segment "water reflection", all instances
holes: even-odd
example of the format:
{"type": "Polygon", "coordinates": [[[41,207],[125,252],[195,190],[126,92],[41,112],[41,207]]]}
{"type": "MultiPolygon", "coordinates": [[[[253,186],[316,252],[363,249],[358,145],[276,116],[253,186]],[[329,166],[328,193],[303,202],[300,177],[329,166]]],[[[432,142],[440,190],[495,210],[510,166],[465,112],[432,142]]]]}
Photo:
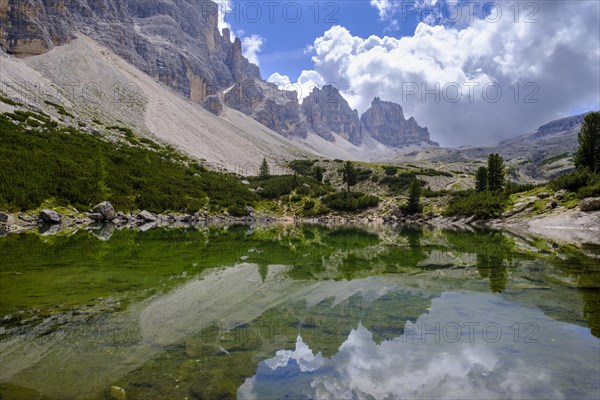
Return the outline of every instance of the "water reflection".
{"type": "Polygon", "coordinates": [[[237,391],[238,399],[320,398],[326,399],[359,398],[396,399],[405,398],[445,399],[466,398],[541,398],[552,399],[595,398],[599,395],[598,342],[587,330],[552,320],[541,313],[486,294],[446,293],[433,301],[430,312],[407,324],[404,335],[377,343],[369,329],[359,322],[332,357],[326,358],[320,353],[315,353],[299,336],[293,350],[279,350],[274,356],[260,363],[254,376],[246,380],[237,391]],[[526,337],[515,326],[516,321],[527,321],[537,328],[526,337]],[[577,377],[570,373],[578,370],[577,377]],[[466,314],[470,321],[463,321],[466,314]]]}
{"type": "MultiPolygon", "coordinates": [[[[251,398],[312,397],[439,398],[448,397],[495,398],[575,398],[598,397],[598,347],[600,332],[600,270],[594,250],[557,245],[537,238],[520,237],[493,231],[462,232],[418,227],[328,227],[312,225],[206,227],[202,229],[161,229],[133,231],[98,225],[93,232],[78,232],[70,236],[11,235],[0,239],[0,364],[0,394],[15,397],[15,393],[39,394],[55,399],[108,397],[111,385],[123,387],[129,399],[244,397],[251,398]],[[499,341],[483,340],[481,331],[489,323],[499,324],[503,332],[499,341]],[[470,324],[475,323],[472,334],[480,340],[470,341],[470,324]],[[451,335],[460,327],[458,341],[451,335]],[[424,342],[420,334],[429,330],[424,342]]],[[[493,338],[495,324],[485,331],[493,338]]]]}

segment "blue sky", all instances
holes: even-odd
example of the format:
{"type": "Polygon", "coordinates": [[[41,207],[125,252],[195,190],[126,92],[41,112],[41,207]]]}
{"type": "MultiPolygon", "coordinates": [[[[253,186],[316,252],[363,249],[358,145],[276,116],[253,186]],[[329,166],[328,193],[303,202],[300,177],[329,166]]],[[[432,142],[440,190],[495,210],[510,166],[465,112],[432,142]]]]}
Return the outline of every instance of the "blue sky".
{"type": "Polygon", "coordinates": [[[447,0],[257,1],[214,0],[230,4],[232,11],[225,14],[225,21],[243,42],[245,55],[260,64],[262,76],[286,90],[296,90],[301,101],[313,88],[333,81],[350,105],[362,114],[375,97],[401,104],[406,118],[413,116],[420,125],[429,128],[431,138],[445,146],[492,145],[506,138],[533,131],[548,121],[600,108],[600,2],[596,0],[555,0],[551,1],[511,0],[447,0]],[[416,4],[416,12],[406,12],[416,4]]]}
{"type": "Polygon", "coordinates": [[[262,2],[233,1],[231,13],[226,14],[226,21],[236,33],[243,32],[243,35],[258,35],[265,39],[259,57],[262,75],[266,79],[275,72],[287,75],[294,79],[298,77],[302,71],[312,69],[311,55],[305,52],[308,46],[312,45],[315,39],[321,36],[334,25],[343,25],[354,35],[365,37],[372,35],[382,36],[386,35],[397,37],[413,35],[417,23],[414,17],[407,17],[407,22],[400,24],[396,30],[388,30],[389,23],[379,20],[378,10],[370,4],[368,0],[340,1],[294,1],[287,0],[274,2],[278,5],[270,5],[270,1],[262,2]],[[302,15],[298,17],[297,10],[302,9],[302,15]],[[260,8],[260,14],[256,11],[260,8]]]}

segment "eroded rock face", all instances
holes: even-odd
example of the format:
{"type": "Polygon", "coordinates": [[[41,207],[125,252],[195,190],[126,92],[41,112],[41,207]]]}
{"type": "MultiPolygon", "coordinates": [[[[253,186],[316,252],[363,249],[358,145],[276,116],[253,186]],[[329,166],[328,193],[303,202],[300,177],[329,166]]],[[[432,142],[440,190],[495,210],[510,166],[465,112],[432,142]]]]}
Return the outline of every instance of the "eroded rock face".
{"type": "Polygon", "coordinates": [[[290,91],[279,90],[277,85],[259,80],[255,79],[249,79],[237,84],[225,94],[224,101],[228,106],[244,113],[252,117],[259,122],[278,133],[286,137],[299,137],[304,138],[308,135],[303,119],[301,118],[299,105],[296,92],[290,91]]]}
{"type": "Polygon", "coordinates": [[[535,134],[533,136],[537,138],[546,136],[571,130],[575,130],[579,128],[583,121],[587,113],[578,115],[564,118],[558,120],[552,121],[539,127],[535,134]]]}
{"type": "Polygon", "coordinates": [[[62,44],[74,38],[73,20],[64,6],[64,0],[6,0],[0,2],[0,45],[7,53],[24,56],[41,54],[48,51],[56,44],[62,44]]]}
{"type": "Polygon", "coordinates": [[[325,85],[322,89],[316,88],[310,94],[303,102],[301,108],[308,124],[318,135],[327,140],[334,141],[334,132],[356,145],[361,144],[364,138],[364,134],[361,122],[358,116],[358,112],[351,109],[347,102],[342,96],[337,89],[330,85],[325,85]]]}
{"type": "Polygon", "coordinates": [[[25,56],[40,54],[71,40],[80,32],[100,42],[137,67],[196,102],[203,102],[207,96],[247,78],[260,78],[260,69],[243,57],[240,39],[231,42],[230,31],[218,32],[218,8],[214,2],[207,0],[169,0],[8,0],[0,2],[0,46],[10,54],[25,56]]]}
{"type": "Polygon", "coordinates": [[[426,143],[436,145],[438,144],[431,141],[427,128],[420,127],[413,117],[407,120],[405,119],[401,105],[392,102],[382,101],[378,98],[374,98],[370,108],[362,115],[361,120],[364,126],[373,138],[386,145],[393,147],[401,147],[414,144],[426,143]]]}

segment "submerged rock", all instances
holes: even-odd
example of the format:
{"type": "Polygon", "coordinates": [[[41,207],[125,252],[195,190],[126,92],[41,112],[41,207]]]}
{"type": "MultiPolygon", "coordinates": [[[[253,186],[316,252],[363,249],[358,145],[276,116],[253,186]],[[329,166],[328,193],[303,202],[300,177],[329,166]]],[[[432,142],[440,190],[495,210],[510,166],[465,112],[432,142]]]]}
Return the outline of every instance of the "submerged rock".
{"type": "Polygon", "coordinates": [[[4,213],[0,213],[0,222],[7,222],[8,220],[8,215],[4,213]]]}
{"type": "Polygon", "coordinates": [[[60,224],[62,221],[62,216],[58,213],[57,212],[52,210],[45,209],[40,212],[39,217],[43,222],[53,224],[60,224]]]}
{"type": "Polygon", "coordinates": [[[116,386],[111,386],[110,393],[112,398],[116,400],[126,400],[126,393],[124,389],[120,387],[116,386]]]}

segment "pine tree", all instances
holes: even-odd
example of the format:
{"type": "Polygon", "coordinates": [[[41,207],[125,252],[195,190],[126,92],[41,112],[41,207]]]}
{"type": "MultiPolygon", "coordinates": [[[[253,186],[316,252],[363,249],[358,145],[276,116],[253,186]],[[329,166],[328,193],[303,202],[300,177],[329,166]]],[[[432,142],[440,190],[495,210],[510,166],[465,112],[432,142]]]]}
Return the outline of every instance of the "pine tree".
{"type": "Polygon", "coordinates": [[[475,189],[479,192],[483,192],[483,191],[487,190],[487,172],[488,174],[487,168],[482,166],[477,170],[476,179],[475,189]]]}
{"type": "Polygon", "coordinates": [[[259,172],[259,178],[264,179],[269,177],[270,175],[269,165],[268,164],[266,158],[263,158],[262,164],[261,164],[259,172]]]}
{"type": "Polygon", "coordinates": [[[314,174],[315,179],[320,183],[323,181],[323,170],[320,166],[316,166],[318,167],[315,167],[314,174]]]}
{"type": "Polygon", "coordinates": [[[575,155],[575,164],[577,168],[586,168],[593,172],[600,173],[600,112],[591,112],[585,118],[578,135],[579,147],[575,155]]]}
{"type": "Polygon", "coordinates": [[[421,186],[420,182],[416,179],[414,179],[411,184],[410,189],[408,201],[405,210],[408,214],[416,214],[422,212],[422,206],[420,202],[421,186]]]}
{"type": "Polygon", "coordinates": [[[504,161],[499,154],[490,154],[488,158],[487,177],[487,189],[491,191],[495,191],[502,190],[504,186],[505,182],[505,170],[504,161]]]}
{"type": "Polygon", "coordinates": [[[357,181],[357,174],[356,170],[353,165],[351,161],[347,161],[344,166],[343,171],[343,182],[347,184],[347,192],[349,193],[352,186],[356,185],[357,181]]]}

